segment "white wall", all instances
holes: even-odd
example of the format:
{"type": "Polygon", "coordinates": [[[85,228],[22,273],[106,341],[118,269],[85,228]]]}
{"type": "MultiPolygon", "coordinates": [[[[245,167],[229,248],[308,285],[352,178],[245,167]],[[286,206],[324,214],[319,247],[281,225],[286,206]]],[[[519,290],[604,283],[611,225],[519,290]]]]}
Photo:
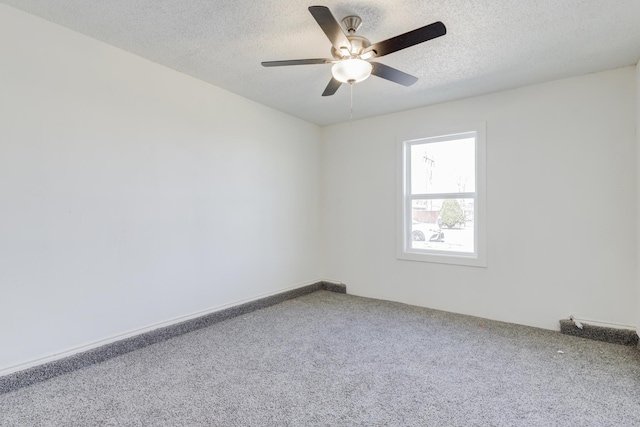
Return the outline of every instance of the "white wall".
{"type": "Polygon", "coordinates": [[[320,280],[318,240],[319,128],[96,41],[0,4],[0,219],[0,375],[44,359],[40,359],[172,319],[320,280]]]}
{"type": "MultiPolygon", "coordinates": [[[[640,61],[636,65],[636,148],[637,190],[636,197],[637,203],[636,220],[638,224],[640,224],[640,61]]],[[[638,289],[637,307],[636,330],[640,337],[640,268],[637,266],[640,266],[640,225],[638,226],[637,250],[638,256],[636,266],[637,281],[638,289]]]]}
{"type": "Polygon", "coordinates": [[[635,120],[636,67],[627,67],[418,109],[324,128],[322,151],[323,170],[322,195],[325,259],[324,276],[345,282],[350,293],[557,330],[558,320],[573,314],[577,317],[635,326],[638,307],[636,275],[636,173],[635,120]],[[477,268],[396,260],[396,143],[399,134],[429,126],[449,126],[487,121],[488,268],[477,268]]]}

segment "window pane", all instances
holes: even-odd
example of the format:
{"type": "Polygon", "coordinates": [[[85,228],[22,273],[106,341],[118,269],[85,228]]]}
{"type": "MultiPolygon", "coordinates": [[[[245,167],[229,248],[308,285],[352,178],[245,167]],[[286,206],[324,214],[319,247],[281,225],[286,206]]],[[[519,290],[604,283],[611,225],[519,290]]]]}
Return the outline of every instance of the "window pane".
{"type": "Polygon", "coordinates": [[[465,198],[463,199],[421,199],[412,201],[411,249],[444,251],[468,253],[474,253],[474,198],[465,198]]]}
{"type": "Polygon", "coordinates": [[[427,194],[450,193],[475,192],[475,138],[471,137],[438,142],[416,144],[412,144],[410,148],[411,164],[411,194],[427,194]]]}

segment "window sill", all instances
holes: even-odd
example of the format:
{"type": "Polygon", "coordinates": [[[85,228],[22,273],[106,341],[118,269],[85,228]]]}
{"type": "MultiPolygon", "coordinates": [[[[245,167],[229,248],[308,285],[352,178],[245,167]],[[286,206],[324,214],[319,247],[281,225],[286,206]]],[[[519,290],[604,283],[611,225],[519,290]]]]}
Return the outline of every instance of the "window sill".
{"type": "Polygon", "coordinates": [[[443,254],[406,251],[402,251],[397,254],[397,258],[400,260],[424,262],[464,266],[487,268],[486,258],[475,255],[457,254],[443,254]]]}

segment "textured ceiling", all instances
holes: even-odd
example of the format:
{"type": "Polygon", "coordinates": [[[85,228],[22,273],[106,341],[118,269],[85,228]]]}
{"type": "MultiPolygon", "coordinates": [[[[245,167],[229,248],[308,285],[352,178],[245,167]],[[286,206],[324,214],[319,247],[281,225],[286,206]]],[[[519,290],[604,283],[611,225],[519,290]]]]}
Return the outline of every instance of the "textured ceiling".
{"type": "Polygon", "coordinates": [[[428,0],[387,0],[323,1],[275,0],[0,0],[2,2],[277,109],[321,125],[343,122],[349,119],[349,87],[345,85],[332,97],[320,97],[331,76],[329,64],[263,68],[260,61],[331,57],[329,42],[308,11],[307,6],[318,4],[328,6],[338,20],[351,13],[361,16],[364,22],[358,32],[374,43],[436,21],[442,21],[447,27],[447,35],[383,57],[378,61],[418,77],[418,82],[408,88],[374,77],[354,86],[353,117],[357,119],[554,79],[635,64],[640,57],[640,0],[428,0]]]}

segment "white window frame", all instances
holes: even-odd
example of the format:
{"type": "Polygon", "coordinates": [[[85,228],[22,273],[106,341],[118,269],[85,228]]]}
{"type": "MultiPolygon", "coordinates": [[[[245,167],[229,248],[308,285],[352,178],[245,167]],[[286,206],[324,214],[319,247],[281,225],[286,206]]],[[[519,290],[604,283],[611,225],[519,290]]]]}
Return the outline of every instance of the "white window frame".
{"type": "Polygon", "coordinates": [[[397,193],[398,197],[397,206],[397,258],[404,260],[440,263],[479,267],[487,267],[486,247],[486,123],[482,122],[470,125],[444,128],[423,129],[413,133],[402,136],[397,143],[397,166],[398,186],[397,193]],[[410,186],[411,173],[410,156],[410,146],[426,142],[438,142],[456,139],[475,132],[475,159],[476,173],[475,192],[420,195],[411,195],[410,186]],[[426,198],[440,199],[445,198],[474,198],[474,252],[470,253],[416,249],[412,249],[412,200],[426,198]]]}

